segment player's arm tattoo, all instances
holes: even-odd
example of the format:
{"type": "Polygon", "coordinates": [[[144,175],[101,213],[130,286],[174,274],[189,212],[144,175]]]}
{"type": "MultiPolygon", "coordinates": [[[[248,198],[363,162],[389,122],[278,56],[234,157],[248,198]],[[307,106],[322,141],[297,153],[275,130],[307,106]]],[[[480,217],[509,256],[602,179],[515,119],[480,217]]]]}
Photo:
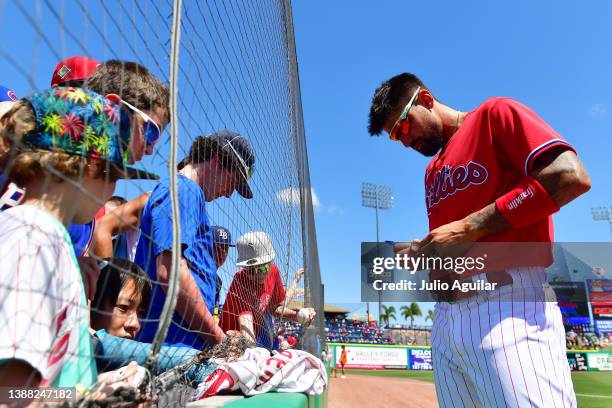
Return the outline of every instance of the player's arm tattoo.
{"type": "Polygon", "coordinates": [[[548,150],[537,157],[531,170],[530,175],[538,180],[558,205],[560,207],[572,201],[579,196],[587,192],[591,186],[591,181],[589,176],[582,163],[574,152],[560,145],[559,147],[548,150]]]}
{"type": "MultiPolygon", "coordinates": [[[[538,180],[558,205],[560,207],[570,202],[590,189],[591,181],[583,165],[574,152],[565,147],[561,146],[549,150],[543,153],[536,159],[530,172],[531,176],[538,180]]],[[[485,207],[469,215],[465,220],[477,239],[509,229],[511,225],[504,217],[493,202],[485,207]]]]}

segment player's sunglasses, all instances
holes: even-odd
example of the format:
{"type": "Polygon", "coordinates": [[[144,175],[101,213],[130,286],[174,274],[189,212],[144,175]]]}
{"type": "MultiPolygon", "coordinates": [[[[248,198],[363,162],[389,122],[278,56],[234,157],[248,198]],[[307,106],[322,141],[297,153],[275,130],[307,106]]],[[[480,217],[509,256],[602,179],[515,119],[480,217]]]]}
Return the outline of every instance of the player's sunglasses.
{"type": "Polygon", "coordinates": [[[411,124],[408,118],[408,114],[414,103],[418,94],[421,89],[419,85],[409,101],[404,108],[402,112],[397,120],[394,124],[389,133],[390,140],[398,141],[402,135],[406,135],[410,132],[411,124]]]}
{"type": "Polygon", "coordinates": [[[128,107],[132,111],[140,115],[144,122],[142,129],[143,134],[146,146],[154,146],[160,138],[161,134],[160,128],[156,122],[148,115],[129,103],[122,100],[121,99],[121,103],[128,107]]]}

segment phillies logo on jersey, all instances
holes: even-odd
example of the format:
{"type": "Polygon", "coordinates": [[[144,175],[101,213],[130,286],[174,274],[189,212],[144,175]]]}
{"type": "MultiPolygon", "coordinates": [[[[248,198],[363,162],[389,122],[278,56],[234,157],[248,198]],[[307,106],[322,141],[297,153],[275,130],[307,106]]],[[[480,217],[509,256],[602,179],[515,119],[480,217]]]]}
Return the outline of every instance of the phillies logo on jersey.
{"type": "Polygon", "coordinates": [[[487,169],[481,164],[476,162],[471,161],[465,165],[454,166],[446,165],[433,176],[433,184],[428,177],[426,191],[426,201],[428,213],[436,205],[448,197],[454,194],[458,191],[466,189],[472,185],[478,185],[486,182],[488,175],[487,169]]]}

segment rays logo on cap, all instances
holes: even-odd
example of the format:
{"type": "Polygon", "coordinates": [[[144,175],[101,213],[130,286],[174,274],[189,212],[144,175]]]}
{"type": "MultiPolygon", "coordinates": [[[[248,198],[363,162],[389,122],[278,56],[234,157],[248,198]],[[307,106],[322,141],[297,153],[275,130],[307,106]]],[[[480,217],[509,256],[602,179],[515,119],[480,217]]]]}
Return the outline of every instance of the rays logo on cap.
{"type": "Polygon", "coordinates": [[[223,229],[219,229],[218,232],[219,236],[222,240],[226,240],[228,239],[228,235],[226,231],[223,229]]]}
{"type": "Polygon", "coordinates": [[[63,65],[61,69],[58,72],[58,74],[63,80],[70,72],[72,70],[65,65],[63,65]]]}
{"type": "Polygon", "coordinates": [[[7,96],[13,101],[17,101],[18,98],[13,90],[9,90],[7,93],[7,96]]]}

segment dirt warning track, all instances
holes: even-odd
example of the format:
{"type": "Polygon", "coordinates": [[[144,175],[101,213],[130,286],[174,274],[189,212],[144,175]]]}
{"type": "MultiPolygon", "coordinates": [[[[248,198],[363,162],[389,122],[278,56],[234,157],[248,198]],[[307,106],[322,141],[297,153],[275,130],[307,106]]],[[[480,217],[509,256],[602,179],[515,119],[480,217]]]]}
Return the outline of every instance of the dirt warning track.
{"type": "Polygon", "coordinates": [[[397,408],[402,407],[433,408],[438,406],[433,383],[403,378],[399,378],[348,374],[346,379],[332,377],[329,391],[328,404],[330,408],[369,408],[374,407],[397,408]]]}

